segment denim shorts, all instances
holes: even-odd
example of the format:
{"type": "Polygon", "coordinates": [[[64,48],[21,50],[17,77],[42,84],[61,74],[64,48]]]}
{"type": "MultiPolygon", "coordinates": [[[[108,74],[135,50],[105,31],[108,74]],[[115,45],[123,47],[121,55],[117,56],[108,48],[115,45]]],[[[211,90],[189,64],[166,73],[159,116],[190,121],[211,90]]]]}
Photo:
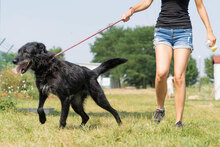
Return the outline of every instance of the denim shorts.
{"type": "Polygon", "coordinates": [[[192,52],[193,48],[193,43],[192,45],[193,40],[192,29],[171,29],[159,28],[155,28],[154,38],[153,43],[154,41],[154,47],[158,46],[156,45],[164,44],[169,46],[174,49],[182,48],[183,49],[190,49],[192,52]]]}

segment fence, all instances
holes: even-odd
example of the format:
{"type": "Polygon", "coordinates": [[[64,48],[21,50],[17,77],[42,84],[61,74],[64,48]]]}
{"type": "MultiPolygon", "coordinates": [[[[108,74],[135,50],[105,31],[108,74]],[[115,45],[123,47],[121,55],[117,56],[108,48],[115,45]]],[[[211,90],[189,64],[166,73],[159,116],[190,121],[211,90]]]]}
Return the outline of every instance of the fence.
{"type": "Polygon", "coordinates": [[[13,48],[15,46],[11,44],[6,41],[6,38],[0,38],[0,72],[3,68],[7,68],[7,64],[13,60],[14,56],[13,54],[10,54],[10,52],[13,48]]]}

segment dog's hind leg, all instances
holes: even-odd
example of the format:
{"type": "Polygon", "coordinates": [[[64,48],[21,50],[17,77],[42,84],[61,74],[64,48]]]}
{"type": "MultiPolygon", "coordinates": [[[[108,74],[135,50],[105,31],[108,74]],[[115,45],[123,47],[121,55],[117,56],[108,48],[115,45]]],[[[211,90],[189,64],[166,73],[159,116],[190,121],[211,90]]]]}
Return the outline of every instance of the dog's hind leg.
{"type": "Polygon", "coordinates": [[[90,80],[89,86],[90,86],[89,90],[90,94],[93,99],[97,104],[98,105],[102,108],[110,112],[115,118],[119,126],[122,123],[117,111],[111,107],[111,106],[106,98],[106,97],[102,89],[98,83],[96,79],[91,79],[93,80],[90,80]]]}
{"type": "Polygon", "coordinates": [[[77,97],[73,99],[71,103],[71,105],[74,111],[81,116],[82,120],[80,127],[81,126],[82,126],[86,124],[89,119],[89,117],[84,111],[83,104],[84,98],[77,97]]]}
{"type": "Polygon", "coordinates": [[[72,97],[70,96],[62,99],[60,99],[61,101],[61,107],[62,105],[61,111],[60,124],[60,128],[62,128],[62,129],[66,126],[66,122],[69,111],[70,104],[72,97]]]}
{"type": "Polygon", "coordinates": [[[44,111],[43,106],[48,96],[47,94],[43,94],[41,90],[39,93],[39,105],[37,111],[39,115],[39,119],[42,125],[43,124],[46,122],[46,116],[44,111]]]}

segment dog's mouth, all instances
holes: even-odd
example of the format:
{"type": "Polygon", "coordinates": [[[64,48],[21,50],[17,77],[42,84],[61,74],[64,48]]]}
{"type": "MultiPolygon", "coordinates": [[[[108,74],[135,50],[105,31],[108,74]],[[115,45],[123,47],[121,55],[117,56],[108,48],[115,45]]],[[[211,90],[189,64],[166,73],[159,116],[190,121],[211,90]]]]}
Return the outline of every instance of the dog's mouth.
{"type": "Polygon", "coordinates": [[[21,71],[21,74],[23,74],[29,69],[31,65],[31,60],[30,62],[26,62],[18,66],[17,68],[13,69],[13,71],[16,75],[17,74],[21,71]]]}

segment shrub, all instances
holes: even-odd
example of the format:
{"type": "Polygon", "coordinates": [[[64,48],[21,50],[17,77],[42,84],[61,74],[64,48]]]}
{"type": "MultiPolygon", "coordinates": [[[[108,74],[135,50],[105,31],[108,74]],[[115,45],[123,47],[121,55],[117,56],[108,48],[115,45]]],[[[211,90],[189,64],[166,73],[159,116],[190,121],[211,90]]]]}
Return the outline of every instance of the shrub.
{"type": "Polygon", "coordinates": [[[15,104],[10,98],[6,98],[4,99],[0,98],[0,111],[10,110],[8,109],[12,110],[15,110],[16,106],[15,108],[15,104]]]}
{"type": "Polygon", "coordinates": [[[21,74],[15,74],[13,73],[11,68],[9,69],[5,69],[0,72],[0,87],[3,92],[8,94],[11,95],[17,95],[18,93],[22,93],[28,98],[36,98],[38,97],[38,93],[37,89],[35,85],[34,75],[29,72],[23,75],[21,74]]]}

